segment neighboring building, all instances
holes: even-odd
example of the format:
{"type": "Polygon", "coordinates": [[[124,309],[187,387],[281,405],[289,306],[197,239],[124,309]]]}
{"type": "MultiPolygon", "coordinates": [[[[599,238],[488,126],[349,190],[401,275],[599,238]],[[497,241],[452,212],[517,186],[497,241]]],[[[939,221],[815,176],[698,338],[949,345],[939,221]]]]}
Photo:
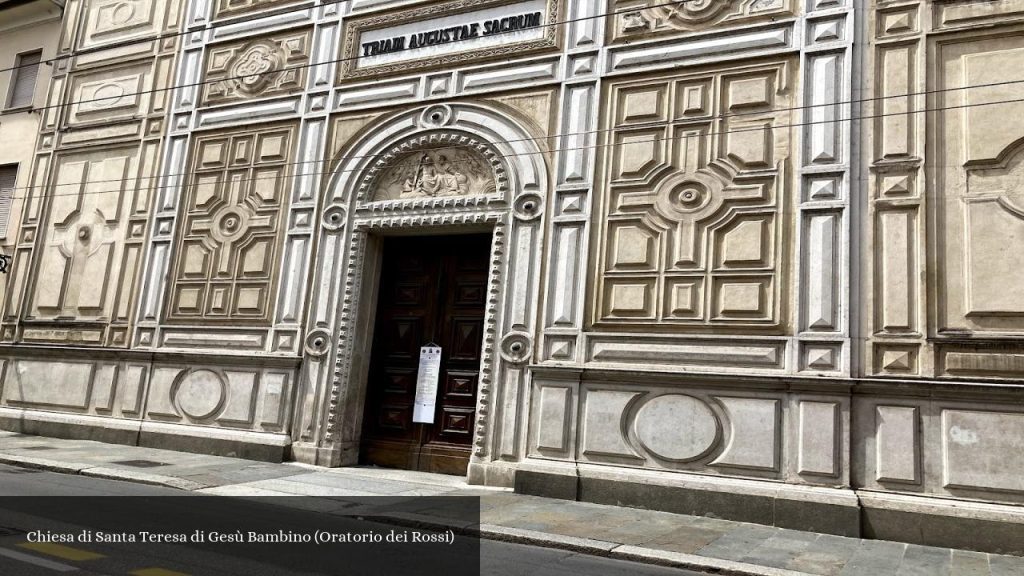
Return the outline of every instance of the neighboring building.
{"type": "Polygon", "coordinates": [[[469,481],[555,496],[657,508],[844,534],[1022,552],[1024,488],[1024,193],[1017,170],[1024,126],[1017,81],[1024,80],[1024,1],[693,0],[673,6],[642,0],[492,0],[323,2],[172,0],[70,0],[37,154],[0,326],[4,363],[0,426],[27,432],[338,466],[363,462],[468,475],[469,481]],[[442,347],[436,407],[414,408],[420,348],[431,343],[442,347]],[[414,423],[416,411],[435,417],[432,425],[414,423]]]}
{"type": "MultiPolygon", "coordinates": [[[[17,241],[20,216],[26,191],[32,182],[30,174],[41,117],[44,111],[51,70],[50,60],[55,56],[60,32],[63,2],[50,0],[0,0],[0,254],[9,257],[13,255],[17,241]]],[[[0,267],[3,273],[9,273],[9,258],[3,258],[0,267]]],[[[6,283],[0,283],[0,301],[6,298],[6,283]]]]}

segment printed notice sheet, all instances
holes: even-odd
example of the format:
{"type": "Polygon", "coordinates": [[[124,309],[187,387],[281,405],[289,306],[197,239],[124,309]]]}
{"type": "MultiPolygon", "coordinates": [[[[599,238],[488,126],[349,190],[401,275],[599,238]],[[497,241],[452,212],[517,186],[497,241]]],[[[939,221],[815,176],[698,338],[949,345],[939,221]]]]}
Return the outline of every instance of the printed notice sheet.
{"type": "Polygon", "coordinates": [[[434,423],[435,406],[439,377],[441,354],[441,348],[434,346],[422,346],[420,354],[413,418],[413,422],[434,423]]]}

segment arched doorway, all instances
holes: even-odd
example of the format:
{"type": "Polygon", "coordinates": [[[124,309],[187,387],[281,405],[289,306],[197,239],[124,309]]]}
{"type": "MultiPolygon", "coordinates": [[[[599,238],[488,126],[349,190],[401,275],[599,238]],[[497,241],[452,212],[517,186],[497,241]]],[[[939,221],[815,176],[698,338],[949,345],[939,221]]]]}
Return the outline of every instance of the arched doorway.
{"type": "MultiPolygon", "coordinates": [[[[402,244],[395,237],[411,236],[428,237],[485,234],[476,246],[487,246],[481,332],[474,390],[463,404],[450,406],[447,422],[470,427],[469,478],[483,475],[483,467],[496,463],[509,469],[521,456],[528,373],[525,366],[533,354],[536,338],[545,198],[548,187],[548,168],[538,140],[508,112],[495,106],[463,103],[429,106],[397,114],[363,131],[364,136],[339,154],[323,205],[314,289],[317,306],[309,321],[300,393],[296,405],[293,453],[298,460],[328,465],[349,465],[363,460],[366,402],[377,402],[367,385],[374,367],[374,332],[382,296],[380,279],[390,263],[389,246],[402,244]]],[[[454,244],[453,255],[462,252],[458,240],[437,240],[454,244]]],[[[474,371],[464,365],[451,369],[458,372],[474,371]]],[[[442,410],[436,426],[444,427],[442,410]]],[[[406,379],[412,365],[404,365],[406,379]]]]}

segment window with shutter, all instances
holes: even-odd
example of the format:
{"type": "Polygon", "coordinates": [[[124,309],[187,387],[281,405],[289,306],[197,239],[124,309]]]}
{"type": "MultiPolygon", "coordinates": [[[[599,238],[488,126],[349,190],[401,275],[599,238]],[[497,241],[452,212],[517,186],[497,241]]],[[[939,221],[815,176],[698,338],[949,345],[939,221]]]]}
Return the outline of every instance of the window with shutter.
{"type": "Polygon", "coordinates": [[[6,237],[6,234],[16,183],[18,168],[17,164],[0,166],[0,237],[6,237]]]}
{"type": "Polygon", "coordinates": [[[42,52],[40,51],[19,54],[15,68],[12,72],[13,79],[8,108],[18,108],[32,105],[42,52]]]}

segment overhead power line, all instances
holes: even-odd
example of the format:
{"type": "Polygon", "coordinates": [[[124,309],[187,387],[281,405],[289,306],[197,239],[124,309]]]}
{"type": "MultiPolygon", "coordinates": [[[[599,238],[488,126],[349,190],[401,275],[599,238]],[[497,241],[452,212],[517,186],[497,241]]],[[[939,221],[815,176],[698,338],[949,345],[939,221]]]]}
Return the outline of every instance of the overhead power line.
{"type": "MultiPolygon", "coordinates": [[[[1024,83],[1024,79],[1018,79],[954,87],[855,99],[816,104],[763,109],[741,112],[734,112],[684,119],[666,120],[632,124],[625,129],[642,129],[674,124],[694,123],[751,116],[760,117],[770,113],[786,112],[836,107],[852,104],[874,102],[930,95],[946,92],[962,91],[968,89],[997,87],[1013,84],[1024,83]]],[[[603,128],[557,134],[544,137],[533,137],[507,140],[505,143],[542,140],[562,137],[604,133],[624,129],[623,127],[603,128]]],[[[307,160],[286,163],[282,165],[292,165],[315,164],[323,160],[307,160]]],[[[189,173],[173,173],[139,178],[148,179],[186,175],[189,173]]],[[[123,179],[99,180],[93,182],[108,182],[123,181],[123,179]]],[[[60,187],[75,184],[55,184],[60,187]]],[[[349,160],[360,156],[350,156],[349,160]]]]}
{"type": "MultiPolygon", "coordinates": [[[[217,83],[271,74],[279,74],[290,71],[299,70],[349,61],[356,61],[367,56],[356,55],[322,62],[312,62],[279,69],[227,77],[214,80],[208,80],[166,87],[121,94],[117,99],[146,94],[171,91],[176,89],[197,87],[217,83]]],[[[638,8],[631,8],[622,10],[564,20],[550,22],[527,28],[496,34],[500,35],[518,33],[528,30],[551,27],[627,13],[636,12],[638,8]]],[[[33,108],[33,110],[39,111],[93,102],[110,101],[112,97],[105,97],[70,101],[33,108]]],[[[644,7],[652,8],[691,3],[697,0],[676,0],[644,7]]],[[[452,41],[447,44],[455,44],[472,40],[477,38],[461,38],[452,41]]]]}
{"type": "MultiPolygon", "coordinates": [[[[907,115],[1024,102],[1022,98],[930,108],[845,117],[821,120],[749,127],[729,130],[709,131],[698,135],[702,137],[749,132],[759,132],[769,129],[792,128],[907,115]]],[[[617,142],[600,144],[592,144],[581,146],[541,149],[532,152],[504,154],[504,157],[542,155],[557,152],[605,148],[623,145],[617,142]]],[[[377,154],[341,156],[330,159],[277,164],[274,166],[283,166],[318,162],[337,161],[384,156],[386,152],[377,154]]],[[[150,177],[141,177],[72,183],[75,185],[92,184],[104,182],[125,182],[168,177],[173,175],[158,175],[150,177]]],[[[78,191],[68,194],[43,194],[44,197],[73,196],[88,194],[105,194],[121,192],[121,188],[88,192],[78,191]]],[[[291,174],[287,177],[316,176],[357,171],[353,170],[331,170],[291,174]]],[[[556,139],[562,136],[556,134],[545,137],[535,137],[491,142],[495,144],[528,141],[536,141],[556,139]]],[[[700,126],[700,120],[683,123],[678,121],[658,122],[659,126],[675,125],[679,127],[700,126]]],[[[229,182],[247,182],[261,180],[277,180],[278,176],[235,179],[229,182]]],[[[189,185],[175,184],[169,185],[146,186],[146,190],[157,190],[189,185]]],[[[619,131],[631,131],[644,128],[651,125],[638,125],[612,129],[619,131]]],[[[649,143],[656,143],[660,139],[654,138],[646,140],[634,140],[625,145],[649,143]]],[[[691,138],[696,137],[691,134],[680,134],[665,138],[669,140],[691,138]]],[[[416,151],[445,149],[451,146],[420,147],[416,151]]],[[[20,187],[15,190],[26,190],[34,187],[20,187]]],[[[24,199],[27,195],[15,195],[24,199]]],[[[191,175],[187,174],[177,174],[172,176],[191,175]]],[[[216,183],[228,182],[228,179],[216,183]]]]}

